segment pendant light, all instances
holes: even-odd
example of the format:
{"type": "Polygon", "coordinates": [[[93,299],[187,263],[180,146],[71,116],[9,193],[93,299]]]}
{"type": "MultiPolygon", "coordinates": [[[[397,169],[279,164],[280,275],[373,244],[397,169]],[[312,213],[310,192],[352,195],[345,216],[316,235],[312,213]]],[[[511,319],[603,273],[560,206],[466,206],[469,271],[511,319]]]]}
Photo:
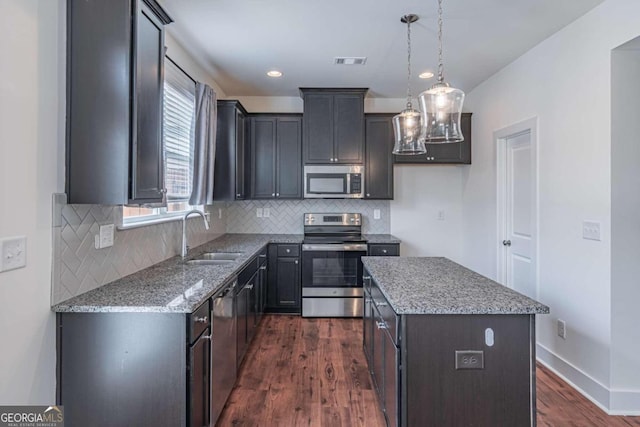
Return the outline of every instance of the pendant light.
{"type": "Polygon", "coordinates": [[[400,22],[407,23],[408,66],[407,67],[407,100],[406,109],[392,119],[394,129],[395,143],[393,150],[393,154],[406,155],[414,155],[426,153],[426,148],[421,138],[422,128],[423,129],[420,111],[413,109],[411,99],[411,86],[410,82],[411,76],[411,34],[410,30],[411,24],[415,22],[419,19],[417,15],[410,14],[402,17],[400,22]]]}
{"type": "Polygon", "coordinates": [[[429,89],[423,92],[419,96],[423,127],[422,137],[427,144],[453,143],[463,141],[464,137],[460,125],[460,121],[465,94],[462,90],[454,88],[444,81],[444,75],[442,39],[442,0],[438,0],[438,37],[439,49],[438,82],[429,89]]]}

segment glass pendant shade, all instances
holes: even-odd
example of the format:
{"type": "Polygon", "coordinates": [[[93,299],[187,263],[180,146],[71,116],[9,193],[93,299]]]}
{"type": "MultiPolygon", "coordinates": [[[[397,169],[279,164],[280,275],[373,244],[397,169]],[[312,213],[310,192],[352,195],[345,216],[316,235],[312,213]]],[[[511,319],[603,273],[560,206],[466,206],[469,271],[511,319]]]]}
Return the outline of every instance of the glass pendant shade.
{"type": "Polygon", "coordinates": [[[392,121],[394,129],[395,142],[393,154],[406,155],[414,155],[426,153],[426,148],[421,138],[422,126],[422,121],[420,112],[408,107],[399,114],[393,117],[392,121]]]}
{"type": "Polygon", "coordinates": [[[426,144],[454,143],[463,141],[464,139],[460,124],[463,103],[465,95],[463,91],[451,87],[446,83],[437,83],[429,89],[421,93],[418,97],[422,114],[422,120],[424,125],[422,138],[426,144]]]}

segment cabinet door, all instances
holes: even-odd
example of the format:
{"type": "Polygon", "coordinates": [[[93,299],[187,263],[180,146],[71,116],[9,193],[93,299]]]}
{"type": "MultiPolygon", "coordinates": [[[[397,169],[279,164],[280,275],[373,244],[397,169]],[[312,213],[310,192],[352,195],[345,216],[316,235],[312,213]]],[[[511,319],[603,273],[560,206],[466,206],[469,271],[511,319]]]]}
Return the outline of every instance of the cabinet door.
{"type": "Polygon", "coordinates": [[[302,121],[300,117],[293,117],[289,118],[279,118],[277,121],[277,162],[276,173],[277,177],[276,196],[278,198],[298,199],[302,198],[302,164],[301,153],[302,121]]]}
{"type": "Polygon", "coordinates": [[[238,110],[236,110],[236,117],[235,121],[236,131],[236,138],[235,142],[236,146],[236,158],[235,160],[236,164],[235,171],[236,193],[235,200],[242,200],[246,198],[247,192],[245,176],[246,152],[246,143],[245,132],[246,126],[244,114],[238,110]]]}
{"type": "Polygon", "coordinates": [[[427,154],[411,156],[406,155],[402,156],[394,156],[394,163],[419,164],[471,164],[471,145],[472,141],[471,128],[471,121],[472,113],[462,113],[461,122],[461,127],[465,140],[460,143],[438,144],[426,144],[427,154]]]}
{"type": "Polygon", "coordinates": [[[208,328],[203,334],[189,349],[189,425],[192,427],[201,427],[209,425],[209,410],[210,406],[209,401],[210,340],[203,337],[209,335],[208,328]]]}
{"type": "Polygon", "coordinates": [[[367,292],[365,292],[364,299],[363,329],[363,347],[366,358],[369,365],[369,370],[371,371],[372,362],[373,340],[373,319],[372,302],[371,295],[367,292]]]}
{"type": "Polygon", "coordinates": [[[392,120],[392,115],[387,116],[369,116],[365,117],[366,141],[365,151],[366,155],[365,172],[365,197],[371,199],[393,199],[393,156],[392,152],[394,144],[394,140],[392,120]]]}
{"type": "Polygon", "coordinates": [[[248,288],[244,285],[238,293],[236,301],[237,323],[236,322],[237,328],[237,368],[239,368],[244,356],[247,346],[247,326],[248,304],[248,288]]]}
{"type": "Polygon", "coordinates": [[[137,14],[134,54],[135,62],[135,92],[133,98],[133,131],[131,149],[131,184],[130,203],[143,203],[162,202],[164,191],[162,145],[162,132],[164,61],[164,38],[163,25],[144,3],[140,2],[137,14]]]}
{"type": "Polygon", "coordinates": [[[331,163],[334,156],[334,118],[333,95],[329,94],[306,94],[304,96],[303,133],[304,164],[325,163],[331,163]]]}
{"type": "Polygon", "coordinates": [[[247,286],[248,290],[247,291],[248,306],[247,313],[247,334],[246,341],[247,347],[253,338],[256,326],[258,321],[257,308],[257,301],[259,288],[258,279],[258,272],[256,272],[247,286]]]}
{"type": "Polygon", "coordinates": [[[300,274],[300,265],[299,258],[277,258],[277,276],[276,293],[277,291],[276,302],[279,307],[300,307],[300,295],[301,291],[300,274]]]}
{"type": "Polygon", "coordinates": [[[395,345],[389,335],[385,332],[384,359],[384,409],[388,427],[396,427],[399,425],[398,420],[398,368],[400,362],[399,357],[399,350],[395,345]]]}
{"type": "Polygon", "coordinates": [[[372,360],[371,364],[372,368],[372,374],[381,404],[384,408],[384,347],[386,343],[385,331],[382,328],[384,323],[382,318],[374,304],[372,304],[373,329],[373,345],[372,360]]]}
{"type": "Polygon", "coordinates": [[[364,156],[364,106],[363,95],[357,94],[337,94],[334,98],[334,162],[345,164],[362,164],[364,156]]]}
{"type": "Polygon", "coordinates": [[[276,118],[271,118],[253,117],[250,119],[251,125],[251,172],[251,194],[253,199],[274,198],[276,193],[276,118]]]}

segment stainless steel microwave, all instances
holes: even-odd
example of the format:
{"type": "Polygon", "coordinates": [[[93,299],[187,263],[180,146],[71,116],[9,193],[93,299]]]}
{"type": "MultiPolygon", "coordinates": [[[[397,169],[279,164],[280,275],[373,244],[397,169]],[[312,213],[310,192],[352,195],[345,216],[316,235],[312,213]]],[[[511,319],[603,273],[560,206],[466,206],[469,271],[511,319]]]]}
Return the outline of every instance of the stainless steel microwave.
{"type": "Polygon", "coordinates": [[[360,165],[315,165],[304,167],[304,198],[364,198],[364,167],[360,165]]]}

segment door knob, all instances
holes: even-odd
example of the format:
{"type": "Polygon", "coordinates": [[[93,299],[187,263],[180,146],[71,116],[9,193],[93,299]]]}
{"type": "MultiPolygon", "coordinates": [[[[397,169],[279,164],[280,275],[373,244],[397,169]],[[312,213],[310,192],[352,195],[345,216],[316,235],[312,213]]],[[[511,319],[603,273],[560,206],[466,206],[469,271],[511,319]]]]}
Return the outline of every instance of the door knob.
{"type": "Polygon", "coordinates": [[[509,240],[503,240],[502,244],[505,246],[511,246],[511,241],[509,240]]]}

